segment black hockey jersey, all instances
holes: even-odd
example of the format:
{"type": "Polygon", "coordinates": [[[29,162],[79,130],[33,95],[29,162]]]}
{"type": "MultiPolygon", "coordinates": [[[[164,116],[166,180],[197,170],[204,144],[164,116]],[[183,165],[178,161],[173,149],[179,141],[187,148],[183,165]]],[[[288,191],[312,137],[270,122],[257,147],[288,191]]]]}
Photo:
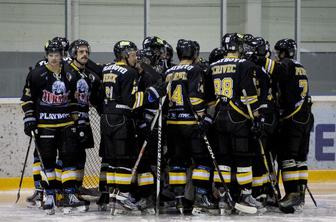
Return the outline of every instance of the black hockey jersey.
{"type": "Polygon", "coordinates": [[[196,112],[205,112],[204,93],[204,77],[202,69],[197,65],[178,65],[169,69],[165,74],[165,80],[168,85],[168,105],[167,124],[182,124],[189,125],[198,124],[193,113],[196,112]]]}
{"type": "Polygon", "coordinates": [[[273,81],[275,81],[277,85],[278,91],[278,99],[277,103],[279,104],[281,118],[285,119],[289,118],[301,110],[308,110],[311,103],[309,93],[309,87],[308,80],[305,68],[297,61],[293,59],[285,58],[279,63],[267,58],[264,65],[265,69],[267,68],[272,77],[273,81]]]}
{"type": "Polygon", "coordinates": [[[77,103],[79,115],[80,120],[85,120],[83,121],[89,122],[89,117],[88,112],[91,104],[96,107],[100,105],[101,100],[100,95],[100,80],[98,76],[92,72],[86,69],[80,69],[73,63],[71,63],[66,70],[68,70],[74,74],[74,78],[75,86],[73,90],[74,92],[74,97],[77,103]]]}
{"type": "Polygon", "coordinates": [[[74,124],[71,114],[77,112],[76,107],[76,103],[74,99],[74,94],[71,90],[72,86],[74,83],[74,78],[73,74],[69,72],[65,72],[62,66],[59,73],[54,73],[49,67],[47,63],[46,65],[36,68],[29,72],[26,81],[21,99],[21,105],[26,117],[35,118],[40,128],[51,128],[62,127],[74,124]]]}
{"type": "Polygon", "coordinates": [[[144,99],[144,94],[142,91],[138,91],[138,75],[137,71],[133,68],[121,62],[117,62],[117,63],[104,66],[102,70],[102,76],[104,96],[103,107],[103,113],[124,114],[129,115],[132,110],[142,106],[144,99]]]}
{"type": "Polygon", "coordinates": [[[256,76],[256,66],[252,63],[246,60],[233,57],[226,57],[210,65],[210,73],[212,76],[214,87],[214,92],[217,98],[223,106],[219,107],[225,107],[229,105],[235,110],[247,118],[250,118],[247,112],[247,104],[251,105],[252,110],[256,110],[258,107],[258,103],[257,92],[255,84],[256,76]],[[247,93],[244,96],[244,90],[247,93]]]}

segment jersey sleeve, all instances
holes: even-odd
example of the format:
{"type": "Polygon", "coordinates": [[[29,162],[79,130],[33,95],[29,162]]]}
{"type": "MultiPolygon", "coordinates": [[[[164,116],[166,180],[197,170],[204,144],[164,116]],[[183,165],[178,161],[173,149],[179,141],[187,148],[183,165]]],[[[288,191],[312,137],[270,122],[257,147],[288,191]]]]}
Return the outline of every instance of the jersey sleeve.
{"type": "Polygon", "coordinates": [[[23,93],[21,99],[21,106],[25,116],[35,116],[35,102],[32,93],[32,77],[33,73],[34,72],[30,71],[27,76],[25,84],[23,89],[23,93]]]}
{"type": "Polygon", "coordinates": [[[256,67],[251,64],[250,63],[242,73],[240,84],[241,95],[240,99],[242,103],[246,105],[250,105],[253,111],[254,110],[258,108],[257,100],[258,101],[257,91],[255,83],[256,79],[256,67]]]}
{"type": "Polygon", "coordinates": [[[204,91],[204,74],[200,67],[199,66],[195,66],[194,68],[189,71],[188,76],[188,88],[187,86],[188,91],[188,95],[191,104],[193,108],[196,112],[201,112],[205,110],[204,91]]]}

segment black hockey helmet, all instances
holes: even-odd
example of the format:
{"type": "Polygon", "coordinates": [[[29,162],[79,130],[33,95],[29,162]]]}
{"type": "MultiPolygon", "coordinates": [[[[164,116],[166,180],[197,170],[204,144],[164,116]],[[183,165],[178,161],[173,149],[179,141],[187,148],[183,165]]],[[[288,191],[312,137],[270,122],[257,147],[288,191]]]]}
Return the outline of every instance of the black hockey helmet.
{"type": "Polygon", "coordinates": [[[185,59],[194,59],[196,54],[196,47],[193,41],[189,40],[181,39],[179,40],[178,40],[176,49],[178,57],[180,60],[185,59]]]}
{"type": "Polygon", "coordinates": [[[70,57],[70,58],[74,59],[76,57],[78,49],[81,46],[87,46],[88,48],[89,53],[91,52],[89,43],[86,40],[78,39],[74,41],[70,44],[68,52],[70,57]]]}
{"type": "Polygon", "coordinates": [[[193,41],[194,45],[195,45],[196,51],[195,57],[199,56],[200,50],[200,45],[197,41],[193,41]]]}
{"type": "Polygon", "coordinates": [[[62,55],[63,55],[64,48],[63,48],[62,44],[58,41],[56,41],[48,40],[45,45],[45,51],[48,56],[49,53],[58,52],[62,55]]]}
{"type": "Polygon", "coordinates": [[[143,49],[146,49],[148,52],[150,49],[151,53],[151,57],[149,58],[151,61],[152,65],[156,65],[161,57],[164,55],[165,51],[165,47],[164,40],[156,36],[150,37],[152,36],[149,36],[145,38],[142,44],[143,45],[143,49]]]}
{"type": "Polygon", "coordinates": [[[295,41],[292,39],[285,38],[287,39],[282,39],[277,42],[274,47],[275,50],[278,51],[279,54],[283,52],[285,53],[285,57],[288,58],[294,58],[296,51],[297,46],[295,41]]]}
{"type": "Polygon", "coordinates": [[[270,43],[266,40],[266,44],[265,42],[266,46],[266,57],[270,58],[271,56],[271,52],[272,54],[271,49],[270,43]]]}
{"type": "Polygon", "coordinates": [[[265,57],[267,53],[269,50],[268,46],[264,38],[260,37],[255,37],[256,45],[256,51],[255,53],[256,55],[261,57],[265,57]]]}
{"type": "Polygon", "coordinates": [[[222,46],[224,47],[225,51],[230,52],[236,52],[242,53],[243,51],[243,37],[245,37],[241,34],[235,33],[226,33],[222,38],[222,46]]]}
{"type": "Polygon", "coordinates": [[[214,49],[213,49],[209,55],[209,62],[210,64],[215,62],[221,59],[223,59],[226,54],[225,50],[221,47],[219,47],[214,49]]]}
{"type": "Polygon", "coordinates": [[[130,41],[126,40],[121,40],[114,45],[114,49],[113,49],[116,59],[116,60],[127,59],[130,51],[137,51],[137,47],[136,44],[130,41]]]}
{"type": "Polygon", "coordinates": [[[137,59],[139,62],[143,62],[147,64],[151,64],[151,59],[149,59],[153,57],[152,52],[151,50],[147,49],[141,49],[137,51],[136,56],[137,54],[137,59]]]}
{"type": "Polygon", "coordinates": [[[254,38],[249,38],[244,41],[243,46],[243,55],[242,57],[246,59],[251,60],[256,54],[257,47],[259,43],[256,38],[252,37],[254,38]]]}
{"type": "Polygon", "coordinates": [[[243,34],[243,41],[245,42],[249,42],[253,40],[254,38],[255,37],[251,34],[245,33],[247,34],[243,34]]]}
{"type": "Polygon", "coordinates": [[[66,37],[55,37],[51,40],[54,41],[59,41],[62,45],[64,49],[65,52],[68,51],[69,47],[69,42],[66,37]]]}
{"type": "Polygon", "coordinates": [[[173,57],[173,47],[165,40],[163,40],[166,53],[168,58],[166,59],[171,60],[173,57]]]}

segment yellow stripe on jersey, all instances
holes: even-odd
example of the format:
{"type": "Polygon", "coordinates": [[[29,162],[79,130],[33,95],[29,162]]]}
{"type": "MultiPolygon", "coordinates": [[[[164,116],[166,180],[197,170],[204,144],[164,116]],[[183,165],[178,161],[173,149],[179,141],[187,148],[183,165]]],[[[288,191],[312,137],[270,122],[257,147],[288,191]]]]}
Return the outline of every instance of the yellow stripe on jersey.
{"type": "Polygon", "coordinates": [[[141,91],[137,92],[135,94],[135,99],[133,107],[133,109],[135,109],[142,106],[143,102],[144,93],[141,91]]]}
{"type": "Polygon", "coordinates": [[[198,122],[194,120],[190,121],[186,121],[172,120],[167,120],[167,122],[166,120],[167,124],[172,125],[196,125],[197,123],[198,122]]]}
{"type": "Polygon", "coordinates": [[[229,103],[232,108],[245,117],[245,118],[250,119],[250,116],[245,113],[240,109],[230,100],[230,102],[229,103]]]}
{"type": "Polygon", "coordinates": [[[67,126],[74,125],[74,121],[70,121],[68,122],[56,124],[38,124],[37,127],[42,128],[55,128],[67,126]]]}
{"type": "Polygon", "coordinates": [[[257,95],[253,96],[241,96],[240,99],[242,103],[246,105],[248,104],[252,104],[258,101],[258,99],[257,95]]]}
{"type": "Polygon", "coordinates": [[[31,103],[31,104],[35,103],[32,101],[25,101],[27,102],[22,102],[21,104],[21,108],[22,107],[26,105],[31,103]]]}
{"type": "Polygon", "coordinates": [[[200,98],[194,97],[190,97],[190,99],[189,97],[190,101],[193,106],[201,104],[204,100],[200,98]]]}

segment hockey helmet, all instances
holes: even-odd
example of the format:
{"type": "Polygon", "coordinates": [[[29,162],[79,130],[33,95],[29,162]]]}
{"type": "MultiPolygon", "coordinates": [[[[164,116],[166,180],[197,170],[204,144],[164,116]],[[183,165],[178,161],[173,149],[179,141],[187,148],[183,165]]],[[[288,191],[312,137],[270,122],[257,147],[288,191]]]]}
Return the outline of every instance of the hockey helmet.
{"type": "Polygon", "coordinates": [[[69,42],[66,37],[55,37],[51,40],[54,41],[59,41],[62,45],[64,49],[64,51],[68,51],[69,47],[69,42]]]}
{"type": "Polygon", "coordinates": [[[209,57],[209,62],[210,64],[215,62],[223,58],[224,58],[224,57],[226,54],[225,50],[221,47],[219,47],[214,49],[213,49],[210,54],[209,57]]]}
{"type": "Polygon", "coordinates": [[[167,41],[163,40],[166,53],[166,54],[168,58],[166,59],[171,60],[173,57],[173,48],[167,41]]]}
{"type": "Polygon", "coordinates": [[[73,59],[76,57],[78,49],[81,46],[87,46],[88,48],[89,53],[91,52],[89,43],[86,40],[78,39],[74,41],[70,44],[68,52],[70,57],[73,59]]]}
{"type": "Polygon", "coordinates": [[[283,52],[286,53],[283,55],[287,58],[294,58],[296,51],[296,46],[297,48],[296,42],[292,39],[285,38],[287,39],[282,39],[277,42],[276,43],[274,47],[275,50],[278,51],[279,54],[283,52]]]}
{"type": "Polygon", "coordinates": [[[58,52],[62,55],[63,55],[63,51],[64,49],[62,45],[59,41],[56,41],[48,40],[45,45],[45,51],[47,55],[50,53],[58,52]]]}
{"type": "Polygon", "coordinates": [[[244,36],[242,34],[234,33],[226,33],[222,38],[222,46],[224,47],[225,51],[230,52],[237,52],[242,53],[243,51],[243,40],[244,36]]]}
{"type": "Polygon", "coordinates": [[[121,40],[114,45],[114,49],[113,49],[115,56],[117,60],[126,59],[128,58],[129,54],[129,52],[133,51],[137,51],[137,47],[136,44],[130,41],[126,40],[121,40]]]}
{"type": "Polygon", "coordinates": [[[196,47],[193,41],[189,40],[182,39],[178,40],[176,49],[178,57],[180,60],[185,59],[194,59],[195,57],[196,51],[196,47]]]}

